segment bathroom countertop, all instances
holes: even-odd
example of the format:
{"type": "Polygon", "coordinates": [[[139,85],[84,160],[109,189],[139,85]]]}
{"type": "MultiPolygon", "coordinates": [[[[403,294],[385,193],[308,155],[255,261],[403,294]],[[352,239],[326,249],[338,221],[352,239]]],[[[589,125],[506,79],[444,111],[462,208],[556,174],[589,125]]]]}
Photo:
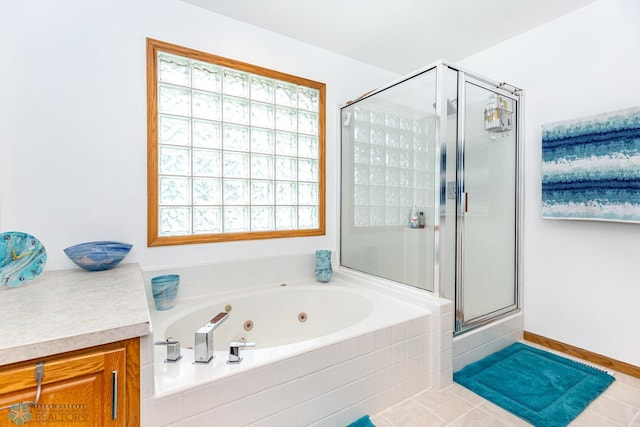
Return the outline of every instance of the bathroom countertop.
{"type": "Polygon", "coordinates": [[[45,271],[33,281],[20,287],[0,289],[0,366],[13,363],[122,340],[147,335],[150,328],[150,320],[142,273],[138,264],[122,264],[111,270],[91,272],[78,268],[69,270],[45,271]]]}

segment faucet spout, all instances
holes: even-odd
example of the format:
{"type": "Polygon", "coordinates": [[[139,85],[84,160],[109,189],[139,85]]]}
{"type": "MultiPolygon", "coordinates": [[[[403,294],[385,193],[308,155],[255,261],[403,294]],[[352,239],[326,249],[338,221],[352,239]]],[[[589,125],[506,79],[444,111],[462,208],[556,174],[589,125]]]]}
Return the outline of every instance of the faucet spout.
{"type": "Polygon", "coordinates": [[[214,357],[213,345],[214,341],[214,330],[218,328],[228,317],[229,313],[225,312],[222,312],[218,314],[207,323],[195,331],[194,360],[195,363],[209,363],[214,357]]]}
{"type": "Polygon", "coordinates": [[[230,313],[226,312],[220,312],[213,318],[207,323],[213,326],[214,330],[215,329],[221,324],[225,321],[226,321],[230,313]]]}

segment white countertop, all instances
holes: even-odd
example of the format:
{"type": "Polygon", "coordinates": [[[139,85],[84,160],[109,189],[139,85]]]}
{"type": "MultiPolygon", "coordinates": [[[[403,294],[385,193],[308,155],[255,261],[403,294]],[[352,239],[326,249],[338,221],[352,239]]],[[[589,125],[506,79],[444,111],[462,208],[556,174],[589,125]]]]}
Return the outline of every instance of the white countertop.
{"type": "Polygon", "coordinates": [[[33,281],[15,288],[0,288],[0,366],[17,362],[146,335],[149,333],[150,318],[142,274],[138,264],[122,264],[111,270],[91,272],[79,268],[55,271],[45,271],[33,281]]]}

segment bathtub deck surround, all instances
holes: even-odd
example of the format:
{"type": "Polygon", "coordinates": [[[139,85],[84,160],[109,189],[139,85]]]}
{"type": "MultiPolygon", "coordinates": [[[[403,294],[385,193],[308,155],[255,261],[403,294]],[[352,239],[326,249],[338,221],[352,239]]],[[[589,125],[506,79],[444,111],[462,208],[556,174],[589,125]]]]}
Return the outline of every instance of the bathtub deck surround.
{"type": "MultiPolygon", "coordinates": [[[[172,311],[152,311],[152,323],[156,339],[164,339],[170,325],[178,323],[192,310],[201,310],[203,304],[232,305],[230,319],[216,333],[216,357],[207,365],[193,365],[194,351],[183,347],[183,360],[175,364],[163,363],[167,349],[143,343],[143,360],[149,361],[143,366],[142,417],[144,427],[198,425],[311,425],[315,423],[345,425],[368,413],[377,413],[429,387],[441,388],[451,384],[452,370],[451,358],[453,313],[452,304],[415,289],[390,288],[388,282],[347,271],[335,270],[330,284],[318,284],[314,275],[315,254],[252,260],[253,271],[246,272],[246,261],[172,270],[182,276],[181,292],[172,311]],[[344,309],[331,310],[332,303],[345,299],[356,311],[364,309],[365,314],[341,327],[311,338],[300,337],[298,342],[269,344],[270,338],[255,338],[256,348],[242,348],[243,363],[228,364],[229,346],[223,331],[237,321],[238,328],[244,325],[244,316],[234,320],[233,313],[241,313],[242,298],[258,294],[258,305],[271,306],[270,292],[290,304],[287,294],[301,295],[325,290],[329,312],[336,318],[344,309]]],[[[316,310],[304,308],[303,322],[312,326],[316,310]]],[[[149,277],[163,272],[155,270],[144,272],[149,277]]],[[[263,321],[255,318],[255,333],[263,321]]],[[[255,341],[251,334],[246,332],[246,341],[255,341]]],[[[301,321],[294,316],[295,327],[301,321]]]]}
{"type": "MultiPolygon", "coordinates": [[[[340,289],[328,289],[326,285],[319,285],[311,282],[288,286],[285,290],[277,285],[263,291],[253,291],[255,296],[245,295],[215,302],[215,296],[209,304],[214,311],[220,306],[230,303],[234,307],[229,315],[229,319],[215,334],[215,358],[207,367],[191,365],[191,361],[197,362],[197,350],[183,348],[184,361],[178,366],[155,366],[170,377],[156,376],[156,393],[162,394],[180,390],[186,387],[192,387],[191,378],[196,378],[198,383],[214,381],[243,371],[303,355],[342,342],[359,338],[363,335],[376,334],[380,329],[391,328],[395,325],[412,322],[412,331],[399,334],[403,338],[407,333],[411,335],[412,356],[417,356],[426,351],[420,351],[427,343],[424,331],[430,327],[430,312],[423,308],[409,306],[379,295],[360,295],[340,289]],[[245,358],[242,364],[243,369],[229,369],[225,363],[228,359],[230,345],[239,334],[251,342],[255,342],[256,348],[243,351],[245,358]],[[304,307],[310,319],[301,324],[296,318],[296,300],[304,307]],[[338,304],[334,307],[318,307],[316,303],[318,299],[326,301],[345,300],[347,304],[338,304]],[[243,330],[244,318],[251,315],[255,322],[254,330],[247,332],[243,330]],[[353,305],[355,313],[348,313],[348,307],[353,305]],[[281,318],[275,313],[285,313],[281,318]],[[346,316],[340,316],[340,312],[346,312],[346,316]],[[273,311],[273,319],[268,315],[273,311]],[[287,307],[292,307],[287,314],[287,307]],[[325,294],[325,299],[319,296],[325,294]]],[[[165,312],[152,314],[153,329],[161,336],[171,336],[178,339],[186,348],[193,338],[193,327],[184,327],[193,313],[199,313],[201,317],[208,309],[194,306],[194,311],[184,313],[184,318],[179,318],[177,312],[172,316],[164,316],[165,312]]],[[[162,348],[157,348],[155,356],[157,361],[163,356],[162,348]]],[[[327,361],[336,360],[336,355],[326,355],[327,361]]]]}

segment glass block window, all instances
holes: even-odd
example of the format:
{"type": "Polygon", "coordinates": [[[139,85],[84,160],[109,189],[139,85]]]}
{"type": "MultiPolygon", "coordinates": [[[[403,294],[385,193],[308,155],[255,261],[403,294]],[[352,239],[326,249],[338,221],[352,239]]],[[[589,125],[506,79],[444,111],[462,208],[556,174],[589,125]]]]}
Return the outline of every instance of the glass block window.
{"type": "Polygon", "coordinates": [[[148,174],[149,246],[221,241],[306,236],[325,234],[325,84],[154,40],[147,39],[148,120],[148,174]]]}

